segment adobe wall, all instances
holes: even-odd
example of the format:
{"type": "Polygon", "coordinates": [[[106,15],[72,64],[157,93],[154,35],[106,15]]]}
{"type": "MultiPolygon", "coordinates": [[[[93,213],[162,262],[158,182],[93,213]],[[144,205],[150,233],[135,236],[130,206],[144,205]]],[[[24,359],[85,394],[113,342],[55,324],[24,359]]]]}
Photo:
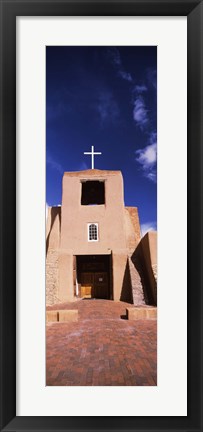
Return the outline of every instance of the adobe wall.
{"type": "Polygon", "coordinates": [[[90,170],[71,173],[65,173],[63,177],[62,196],[61,242],[59,264],[59,295],[61,299],[66,296],[65,300],[69,301],[73,300],[73,265],[71,257],[75,255],[103,255],[112,253],[113,275],[113,296],[114,300],[120,300],[125,272],[127,259],[127,249],[125,227],[125,213],[123,191],[123,181],[122,174],[118,171],[90,170]],[[105,204],[99,205],[81,205],[82,183],[85,180],[101,180],[105,182],[105,204]],[[91,242],[88,241],[88,223],[94,223],[98,223],[99,231],[99,241],[91,242]]]}
{"type": "Polygon", "coordinates": [[[125,207],[125,222],[126,242],[128,250],[133,252],[131,253],[133,253],[139,242],[141,238],[140,227],[138,212],[138,211],[137,207],[125,207]]]}
{"type": "Polygon", "coordinates": [[[73,301],[74,299],[74,288],[73,261],[74,257],[73,256],[72,251],[68,250],[64,251],[60,251],[59,258],[59,280],[58,293],[60,300],[60,301],[64,302],[69,301],[73,301]]]}
{"type": "Polygon", "coordinates": [[[63,178],[62,197],[62,210],[61,233],[61,250],[72,250],[73,255],[84,254],[109,254],[111,250],[122,249],[126,249],[126,241],[124,221],[125,213],[123,195],[123,182],[121,173],[118,171],[89,170],[73,173],[65,173],[63,178]],[[86,179],[89,180],[103,180],[105,183],[105,205],[85,206],[81,205],[81,201],[82,185],[81,181],[86,179]],[[99,223],[99,242],[88,242],[87,231],[87,224],[92,222],[99,223]]]}
{"type": "Polygon", "coordinates": [[[47,227],[46,233],[47,245],[46,274],[46,288],[47,304],[52,304],[64,301],[72,301],[74,297],[74,280],[75,276],[74,261],[76,255],[112,254],[113,299],[117,301],[121,300],[132,302],[139,305],[145,303],[143,289],[139,271],[133,263],[132,256],[135,250],[141,250],[145,260],[145,265],[150,279],[156,280],[155,242],[152,235],[141,240],[138,211],[137,207],[124,207],[123,188],[123,181],[122,174],[118,171],[88,170],[75,173],[65,173],[63,179],[62,207],[56,207],[48,208],[47,227]],[[81,205],[82,180],[105,180],[105,205],[85,206],[81,205]],[[92,222],[99,223],[99,242],[88,242],[87,224],[92,222]]]}
{"type": "Polygon", "coordinates": [[[46,304],[49,305],[60,302],[58,295],[58,275],[59,257],[60,235],[61,207],[49,207],[48,210],[46,229],[46,304]]]}
{"type": "Polygon", "coordinates": [[[157,304],[157,231],[150,231],[142,238],[135,252],[135,257],[137,253],[139,259],[141,268],[140,269],[143,276],[143,285],[145,286],[146,294],[149,303],[157,304]]]}

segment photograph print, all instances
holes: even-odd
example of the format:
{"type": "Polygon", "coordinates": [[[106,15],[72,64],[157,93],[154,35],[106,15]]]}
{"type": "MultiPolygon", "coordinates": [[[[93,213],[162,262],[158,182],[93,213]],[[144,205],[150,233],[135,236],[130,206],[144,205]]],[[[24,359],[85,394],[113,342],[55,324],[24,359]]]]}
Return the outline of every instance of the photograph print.
{"type": "Polygon", "coordinates": [[[46,386],[157,386],[157,163],[157,46],[46,46],[46,292],[46,386]]]}

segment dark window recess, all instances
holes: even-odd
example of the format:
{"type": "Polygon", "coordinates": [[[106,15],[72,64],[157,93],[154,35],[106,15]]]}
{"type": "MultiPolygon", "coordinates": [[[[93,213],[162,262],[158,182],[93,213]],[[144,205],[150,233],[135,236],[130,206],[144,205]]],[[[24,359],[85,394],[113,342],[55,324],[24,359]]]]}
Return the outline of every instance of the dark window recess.
{"type": "Polygon", "coordinates": [[[100,181],[85,181],[87,182],[82,182],[82,191],[81,204],[84,205],[98,205],[105,204],[104,182],[100,181]]]}

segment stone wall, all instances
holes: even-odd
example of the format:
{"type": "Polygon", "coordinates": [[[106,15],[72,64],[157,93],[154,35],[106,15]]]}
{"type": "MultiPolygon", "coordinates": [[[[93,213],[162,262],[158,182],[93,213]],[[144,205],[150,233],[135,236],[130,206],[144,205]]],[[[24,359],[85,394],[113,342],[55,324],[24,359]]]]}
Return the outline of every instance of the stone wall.
{"type": "Polygon", "coordinates": [[[146,234],[141,240],[134,252],[132,256],[132,260],[139,273],[142,283],[145,301],[147,304],[156,305],[157,303],[157,234],[154,230],[146,234]]]}
{"type": "Polygon", "coordinates": [[[60,301],[58,297],[58,264],[59,256],[60,234],[61,212],[61,207],[49,207],[48,210],[47,222],[46,239],[46,305],[51,305],[55,303],[59,303],[60,301]]]}
{"type": "Polygon", "coordinates": [[[128,258],[130,275],[131,283],[132,294],[133,304],[136,305],[143,305],[146,303],[145,300],[143,287],[141,277],[139,272],[132,260],[132,254],[130,254],[128,258]]]}
{"type": "Polygon", "coordinates": [[[141,238],[140,231],[140,226],[138,213],[138,209],[135,207],[125,207],[125,224],[126,240],[126,244],[128,251],[128,258],[129,278],[129,282],[131,290],[132,296],[132,302],[137,305],[145,304],[143,289],[141,279],[138,271],[132,260],[132,256],[137,247],[139,243],[141,238]]]}
{"type": "Polygon", "coordinates": [[[59,298],[58,297],[58,251],[52,249],[48,251],[46,262],[46,306],[51,305],[60,302],[59,298]]]}

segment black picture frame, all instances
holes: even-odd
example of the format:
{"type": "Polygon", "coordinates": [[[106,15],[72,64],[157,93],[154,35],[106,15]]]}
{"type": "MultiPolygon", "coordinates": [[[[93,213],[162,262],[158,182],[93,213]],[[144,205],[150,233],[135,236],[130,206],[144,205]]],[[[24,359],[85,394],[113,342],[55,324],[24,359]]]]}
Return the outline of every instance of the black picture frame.
{"type": "Polygon", "coordinates": [[[48,431],[101,430],[110,431],[114,430],[159,431],[202,431],[202,408],[203,404],[202,395],[202,359],[202,319],[203,315],[202,300],[202,261],[203,233],[201,224],[203,209],[202,177],[203,169],[202,161],[203,145],[203,78],[202,74],[203,64],[203,2],[198,0],[133,0],[129,1],[121,0],[97,1],[39,0],[0,0],[1,14],[1,50],[0,54],[1,70],[0,108],[1,118],[1,158],[1,183],[1,216],[0,225],[1,233],[0,237],[1,293],[0,303],[1,311],[1,385],[0,414],[2,431],[48,431]],[[188,415],[184,417],[58,417],[16,417],[16,410],[16,58],[16,16],[67,16],[69,15],[98,16],[187,16],[188,30],[188,86],[188,124],[187,128],[188,142],[187,152],[188,156],[188,271],[187,275],[188,283],[188,415]]]}

